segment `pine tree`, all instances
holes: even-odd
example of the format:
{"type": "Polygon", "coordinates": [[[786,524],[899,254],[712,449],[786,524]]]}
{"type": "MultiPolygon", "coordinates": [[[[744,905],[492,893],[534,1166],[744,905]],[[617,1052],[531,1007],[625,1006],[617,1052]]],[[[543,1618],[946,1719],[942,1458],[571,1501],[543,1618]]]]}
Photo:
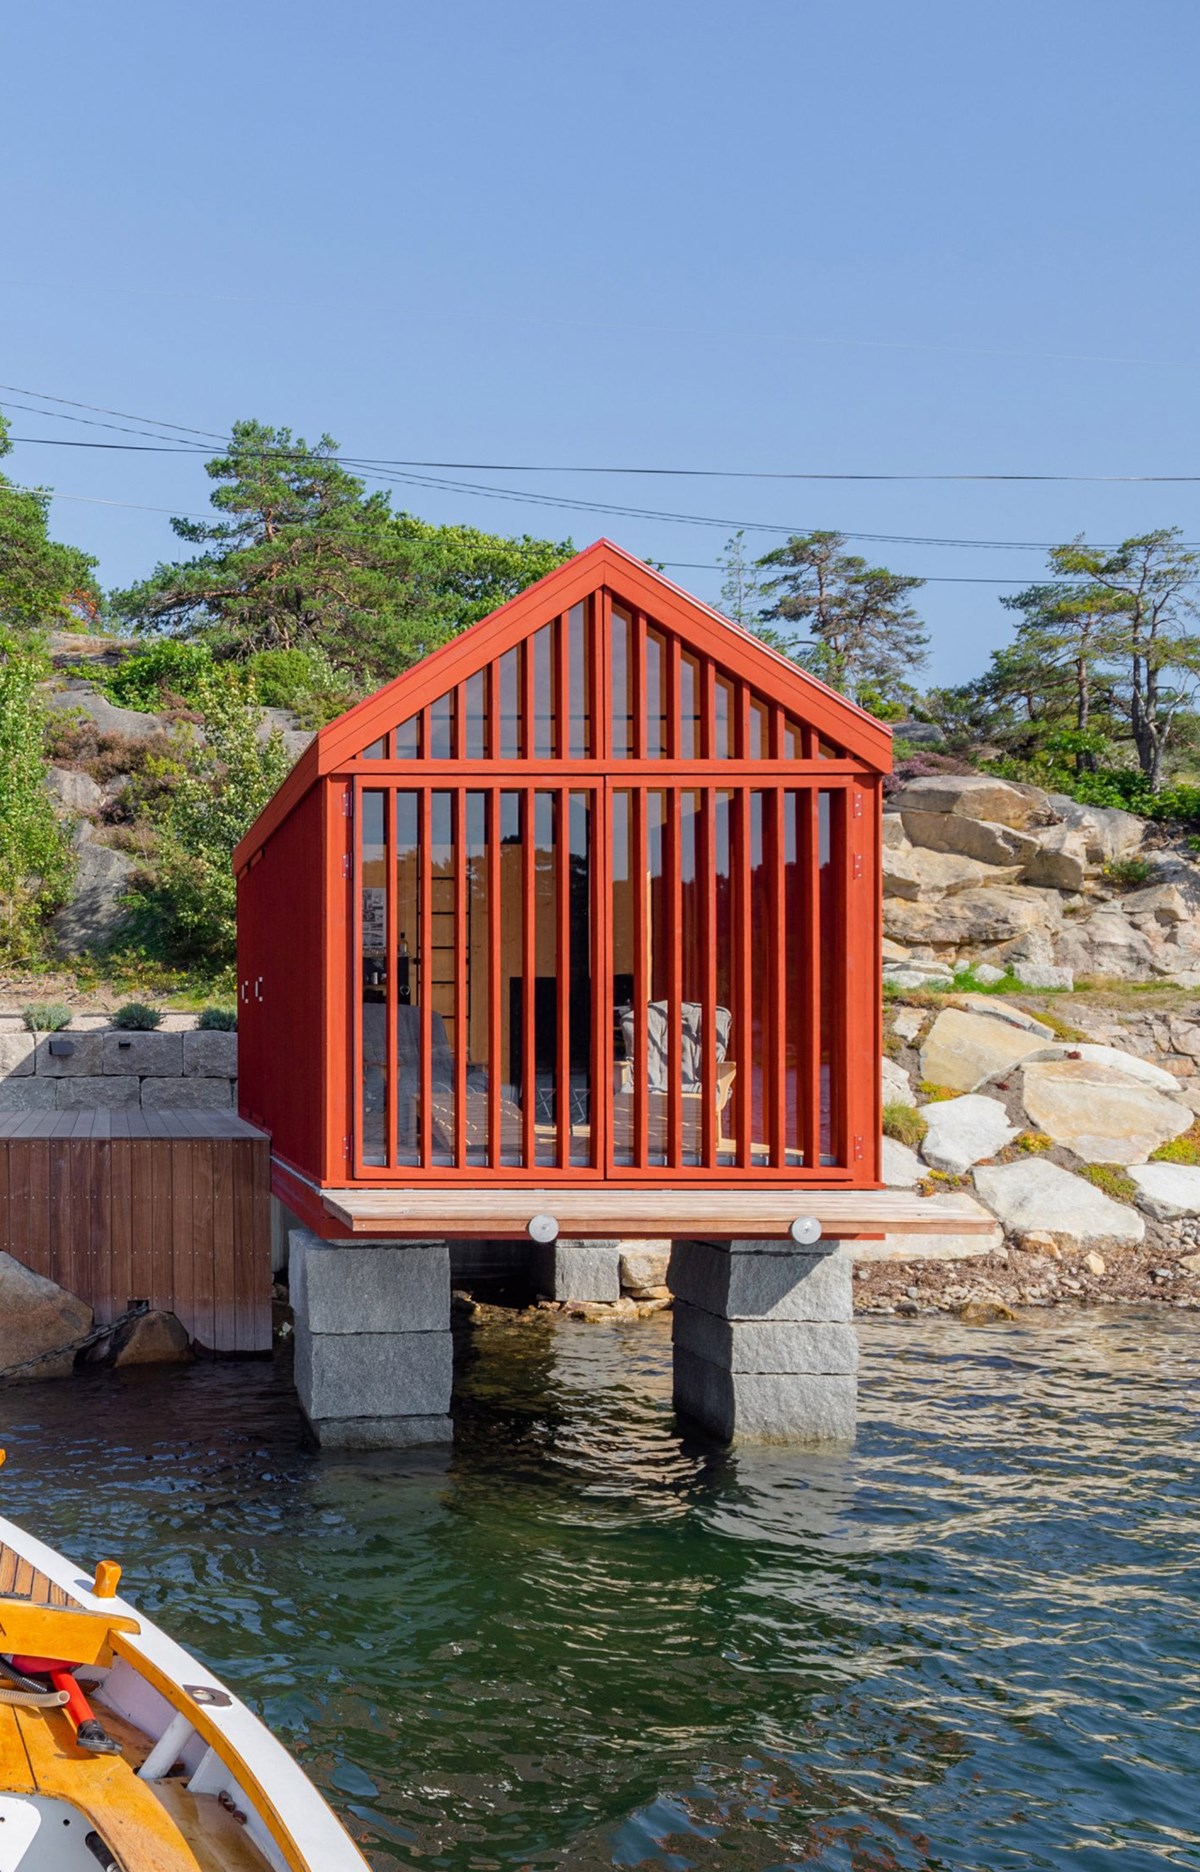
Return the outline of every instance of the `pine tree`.
{"type": "Polygon", "coordinates": [[[910,679],[925,663],[928,638],[907,596],[921,587],[924,581],[871,566],[864,558],[845,553],[846,538],[837,532],[819,531],[793,537],[757,562],[770,575],[762,585],[766,601],[760,613],[759,634],[825,681],[868,707],[904,704],[914,695],[910,679]],[[815,640],[810,648],[802,644],[800,626],[815,640]],[[771,628],[776,622],[793,628],[785,631],[771,628]]]}

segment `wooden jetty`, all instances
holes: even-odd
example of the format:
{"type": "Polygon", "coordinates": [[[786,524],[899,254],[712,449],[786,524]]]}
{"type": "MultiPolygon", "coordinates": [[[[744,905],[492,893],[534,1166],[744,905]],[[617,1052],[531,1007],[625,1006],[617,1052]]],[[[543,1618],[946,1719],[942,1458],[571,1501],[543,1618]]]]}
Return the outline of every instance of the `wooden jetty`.
{"type": "Polygon", "coordinates": [[[199,1345],[214,1352],[260,1352],[271,1347],[270,1191],[269,1142],[265,1134],[228,1111],[83,1109],[56,1113],[0,1112],[0,1250],[87,1301],[100,1323],[119,1317],[136,1299],[176,1314],[199,1345]]]}

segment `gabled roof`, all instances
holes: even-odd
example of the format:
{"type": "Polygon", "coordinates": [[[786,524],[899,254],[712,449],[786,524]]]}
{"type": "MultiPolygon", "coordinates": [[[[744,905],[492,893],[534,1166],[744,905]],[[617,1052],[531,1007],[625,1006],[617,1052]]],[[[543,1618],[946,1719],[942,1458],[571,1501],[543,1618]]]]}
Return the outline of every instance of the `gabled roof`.
{"type": "Polygon", "coordinates": [[[878,771],[891,770],[891,730],[846,698],[613,542],[602,538],[551,572],[319,731],[235,850],[234,867],[241,870],[300,799],[322,777],[343,768],[375,740],[592,593],[607,585],[620,598],[783,704],[800,719],[878,771]]]}

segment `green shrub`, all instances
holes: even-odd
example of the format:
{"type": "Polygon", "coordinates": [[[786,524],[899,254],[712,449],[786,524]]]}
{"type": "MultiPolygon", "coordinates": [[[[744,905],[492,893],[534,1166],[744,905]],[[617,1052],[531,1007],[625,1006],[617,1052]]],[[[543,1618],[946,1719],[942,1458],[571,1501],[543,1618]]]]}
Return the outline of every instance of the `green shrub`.
{"type": "Polygon", "coordinates": [[[197,1029],[209,1031],[236,1031],[238,1022],[236,1007],[210,1005],[203,1008],[198,1016],[197,1029]]]}
{"type": "Polygon", "coordinates": [[[24,1025],[27,1031],[35,1033],[60,1031],[69,1025],[72,1011],[64,1005],[55,1003],[30,1003],[23,1007],[21,1011],[24,1025]]]}
{"type": "Polygon", "coordinates": [[[1085,805],[1120,808],[1156,822],[1200,826],[1200,785],[1183,782],[1165,786],[1155,794],[1140,769],[1101,767],[1093,771],[1076,772],[1073,768],[1050,760],[1003,759],[981,763],[983,768],[999,777],[1034,784],[1068,796],[1085,805]]]}
{"type": "Polygon", "coordinates": [[[1047,1134],[1030,1130],[1024,1130],[1012,1141],[1016,1149],[1027,1154],[1039,1154],[1053,1148],[1053,1140],[1047,1134]]]}
{"type": "Polygon", "coordinates": [[[1122,891],[1134,890],[1143,887],[1153,874],[1153,866],[1146,860],[1132,855],[1107,861],[1102,868],[1102,877],[1115,888],[1122,891]]]}
{"type": "Polygon", "coordinates": [[[232,866],[233,850],[283,780],[292,764],[278,732],[260,742],[260,709],[253,679],[244,679],[228,665],[213,671],[200,690],[206,742],[191,747],[172,787],[155,810],[156,842],[152,873],[138,880],[131,894],[133,942],[158,959],[224,966],[236,955],[236,886],[232,866]]]}
{"type": "Polygon", "coordinates": [[[941,1102],[957,1098],[963,1095],[957,1090],[931,1082],[922,1082],[918,1088],[921,1095],[927,1102],[941,1102]]]}
{"type": "Polygon", "coordinates": [[[135,1031],[152,1031],[159,1026],[163,1017],[162,1011],[140,1002],[133,1001],[123,1005],[111,1016],[111,1025],[116,1029],[135,1031]]]}
{"type": "Polygon", "coordinates": [[[118,706],[150,713],[160,708],[166,696],[175,696],[190,704],[196,703],[204,678],[211,672],[213,661],[211,652],[205,644],[171,638],[150,640],[137,649],[119,665],[101,676],[106,693],[118,706]]]}
{"type": "Polygon", "coordinates": [[[882,1112],[882,1126],[883,1134],[915,1149],[924,1139],[927,1129],[927,1121],[916,1108],[899,1103],[886,1103],[882,1112]]]}

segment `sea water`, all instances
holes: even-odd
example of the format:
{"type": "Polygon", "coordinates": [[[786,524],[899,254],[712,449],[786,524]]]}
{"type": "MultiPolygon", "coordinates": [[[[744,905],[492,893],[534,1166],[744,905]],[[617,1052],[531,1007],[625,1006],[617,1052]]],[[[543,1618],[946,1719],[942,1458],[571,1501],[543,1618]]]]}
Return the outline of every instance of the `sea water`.
{"type": "Polygon", "coordinates": [[[119,1557],[129,1594],[256,1706],[331,1799],[374,1866],[517,1872],[525,1868],[881,1872],[886,1868],[1129,1872],[1200,1864],[1200,1324],[1189,1314],[1099,1311],[981,1330],[945,1322],[863,1324],[860,1433],[854,1450],[724,1449],[684,1432],[671,1415],[669,1324],[499,1320],[472,1328],[460,1351],[454,1450],[324,1457],[305,1446],[285,1363],[247,1362],[85,1377],[0,1390],[0,1510],[81,1561],[119,1557]]]}

